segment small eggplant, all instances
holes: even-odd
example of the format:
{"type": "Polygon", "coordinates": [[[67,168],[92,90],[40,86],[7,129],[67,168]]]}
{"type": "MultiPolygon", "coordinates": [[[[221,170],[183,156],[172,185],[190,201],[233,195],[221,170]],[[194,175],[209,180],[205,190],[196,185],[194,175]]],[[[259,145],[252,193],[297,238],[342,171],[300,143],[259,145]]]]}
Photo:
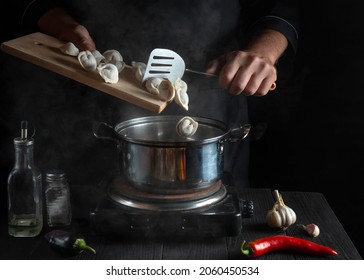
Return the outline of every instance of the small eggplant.
{"type": "Polygon", "coordinates": [[[96,254],[96,251],[91,247],[87,245],[83,237],[79,234],[62,230],[53,230],[45,234],[45,237],[51,247],[61,253],[71,255],[76,255],[81,253],[85,250],[88,250],[96,254]]]}

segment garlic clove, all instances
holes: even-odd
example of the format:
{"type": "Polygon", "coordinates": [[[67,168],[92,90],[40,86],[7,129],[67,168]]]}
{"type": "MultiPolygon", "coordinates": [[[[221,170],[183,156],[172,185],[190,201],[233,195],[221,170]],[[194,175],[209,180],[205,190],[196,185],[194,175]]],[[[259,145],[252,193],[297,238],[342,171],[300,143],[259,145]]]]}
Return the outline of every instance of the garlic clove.
{"type": "Polygon", "coordinates": [[[273,210],[269,210],[266,216],[266,221],[269,226],[273,228],[281,228],[282,223],[283,224],[281,215],[280,214],[278,211],[271,209],[273,210]]]}
{"type": "Polygon", "coordinates": [[[301,224],[297,226],[301,227],[304,230],[312,237],[316,237],[320,234],[320,230],[318,226],[316,224],[312,224],[304,225],[301,224]]]}

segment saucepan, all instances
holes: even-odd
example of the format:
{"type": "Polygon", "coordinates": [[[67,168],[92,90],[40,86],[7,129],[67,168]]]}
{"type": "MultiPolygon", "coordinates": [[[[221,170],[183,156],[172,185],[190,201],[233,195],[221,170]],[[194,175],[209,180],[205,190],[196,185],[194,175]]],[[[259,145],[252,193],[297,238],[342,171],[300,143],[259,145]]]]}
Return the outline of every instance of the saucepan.
{"type": "Polygon", "coordinates": [[[188,137],[179,135],[176,130],[176,124],[184,116],[164,115],[135,118],[119,123],[114,127],[106,123],[99,122],[94,125],[93,132],[96,138],[110,140],[116,142],[117,148],[118,168],[123,179],[132,186],[151,193],[166,194],[191,191],[208,187],[220,180],[224,169],[224,145],[243,140],[248,134],[250,130],[250,124],[243,124],[239,127],[231,128],[225,123],[211,118],[193,117],[198,123],[198,128],[194,136],[188,137]]]}

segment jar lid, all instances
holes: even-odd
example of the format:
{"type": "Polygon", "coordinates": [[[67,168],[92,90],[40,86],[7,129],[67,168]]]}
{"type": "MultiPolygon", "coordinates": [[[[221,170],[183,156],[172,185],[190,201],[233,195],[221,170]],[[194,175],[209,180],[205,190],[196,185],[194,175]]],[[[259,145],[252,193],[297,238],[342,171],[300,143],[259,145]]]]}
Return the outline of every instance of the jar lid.
{"type": "Polygon", "coordinates": [[[17,137],[13,139],[14,144],[18,146],[29,146],[34,144],[34,139],[32,138],[22,139],[21,137],[17,137]]]}
{"type": "Polygon", "coordinates": [[[60,169],[55,169],[48,171],[46,174],[46,179],[49,180],[53,180],[62,179],[66,178],[66,175],[64,171],[60,169]]]}

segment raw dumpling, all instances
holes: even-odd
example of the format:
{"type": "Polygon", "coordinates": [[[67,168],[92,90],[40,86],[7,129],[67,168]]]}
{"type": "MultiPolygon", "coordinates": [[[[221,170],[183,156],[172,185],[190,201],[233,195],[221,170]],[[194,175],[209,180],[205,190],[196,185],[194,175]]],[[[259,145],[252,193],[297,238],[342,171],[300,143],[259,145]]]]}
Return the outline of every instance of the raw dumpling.
{"type": "Polygon", "coordinates": [[[187,93],[187,83],[182,80],[179,78],[178,77],[174,85],[175,89],[175,96],[174,100],[176,103],[187,111],[188,111],[189,97],[187,93]]]}
{"type": "Polygon", "coordinates": [[[79,62],[84,69],[88,71],[95,71],[97,66],[97,63],[96,59],[90,51],[82,51],[78,54],[78,58],[79,62]]]}
{"type": "Polygon", "coordinates": [[[65,44],[60,47],[61,52],[68,55],[73,56],[78,56],[79,52],[79,49],[71,42],[69,42],[65,44]]]}
{"type": "Polygon", "coordinates": [[[103,53],[103,58],[104,56],[103,62],[108,63],[114,64],[117,67],[118,71],[119,72],[120,72],[124,69],[126,64],[125,63],[123,60],[123,58],[119,51],[118,51],[114,49],[110,49],[112,50],[108,50],[103,53]]]}
{"type": "Polygon", "coordinates": [[[193,136],[196,132],[198,127],[198,122],[197,122],[192,118],[187,116],[182,118],[178,121],[178,122],[176,126],[176,130],[179,135],[185,137],[189,137],[193,136]]]}
{"type": "Polygon", "coordinates": [[[118,61],[123,61],[123,58],[119,51],[112,49],[113,50],[108,50],[103,53],[104,58],[104,62],[108,62],[113,64],[118,61]]]}
{"type": "Polygon", "coordinates": [[[93,54],[97,62],[97,66],[98,65],[106,58],[97,50],[93,50],[91,53],[93,54]]]}
{"type": "Polygon", "coordinates": [[[147,66],[146,64],[142,62],[138,62],[132,61],[132,63],[131,64],[134,69],[136,79],[141,83],[142,83],[145,72],[147,66]]]}
{"type": "Polygon", "coordinates": [[[161,83],[163,80],[163,78],[155,77],[154,78],[150,78],[146,80],[145,86],[149,92],[153,94],[154,95],[159,95],[159,87],[161,83]]]}
{"type": "Polygon", "coordinates": [[[100,75],[104,80],[107,83],[117,83],[119,78],[119,72],[117,68],[114,64],[108,63],[102,63],[98,65],[97,69],[100,75]]]}
{"type": "Polygon", "coordinates": [[[149,92],[153,94],[158,96],[161,100],[167,101],[167,102],[172,100],[175,96],[175,91],[174,87],[171,82],[167,79],[161,78],[156,77],[158,78],[153,77],[155,78],[150,78],[146,80],[145,86],[149,92]]]}

